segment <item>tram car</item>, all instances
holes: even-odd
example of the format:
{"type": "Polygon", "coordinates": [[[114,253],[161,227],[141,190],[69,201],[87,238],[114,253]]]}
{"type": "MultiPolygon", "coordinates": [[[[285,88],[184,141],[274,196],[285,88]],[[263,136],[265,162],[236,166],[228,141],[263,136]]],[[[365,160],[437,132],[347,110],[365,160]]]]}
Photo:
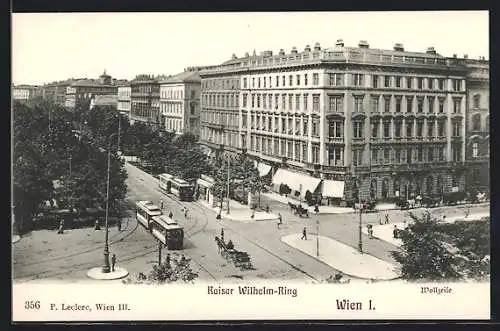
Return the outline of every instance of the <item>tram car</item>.
{"type": "Polygon", "coordinates": [[[170,182],[170,192],[182,201],[192,201],[193,199],[193,194],[194,192],[193,185],[182,179],[175,177],[170,182]]]}
{"type": "Polygon", "coordinates": [[[183,249],[183,245],[184,231],[182,226],[181,226],[174,220],[165,215],[161,215],[152,217],[151,230],[152,235],[165,245],[166,245],[169,250],[179,250],[183,249]]]}
{"type": "Polygon", "coordinates": [[[161,174],[160,174],[158,178],[159,184],[158,182],[159,188],[160,190],[165,193],[170,194],[171,192],[171,181],[174,177],[175,176],[165,173],[161,174]]]}
{"type": "Polygon", "coordinates": [[[153,202],[144,200],[145,201],[140,201],[136,202],[136,218],[139,223],[149,230],[151,228],[151,224],[153,220],[153,217],[158,216],[163,214],[159,207],[154,204],[153,202]]]}

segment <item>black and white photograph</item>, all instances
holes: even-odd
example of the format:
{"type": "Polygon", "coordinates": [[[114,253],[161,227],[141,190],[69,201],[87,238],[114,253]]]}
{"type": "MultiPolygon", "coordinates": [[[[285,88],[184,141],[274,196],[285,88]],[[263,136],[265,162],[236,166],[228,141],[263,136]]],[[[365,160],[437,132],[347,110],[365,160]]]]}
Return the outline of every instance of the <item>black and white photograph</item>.
{"type": "Polygon", "coordinates": [[[12,163],[11,193],[13,317],[14,321],[298,319],[490,319],[490,109],[489,11],[390,11],[386,12],[12,13],[11,133],[12,163]],[[160,304],[170,296],[170,305],[160,304]]]}

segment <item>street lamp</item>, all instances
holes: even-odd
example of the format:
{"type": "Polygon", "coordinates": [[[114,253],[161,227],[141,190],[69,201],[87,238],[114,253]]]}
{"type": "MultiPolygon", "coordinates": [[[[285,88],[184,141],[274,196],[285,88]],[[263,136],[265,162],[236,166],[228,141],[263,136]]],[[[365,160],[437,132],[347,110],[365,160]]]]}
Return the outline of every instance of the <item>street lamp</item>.
{"type": "MultiPolygon", "coordinates": [[[[363,253],[362,238],[362,210],[363,206],[362,206],[360,193],[360,189],[357,185],[358,204],[359,212],[359,232],[358,245],[358,249],[360,253],[363,253]]],[[[356,178],[356,176],[354,174],[354,166],[353,169],[353,180],[357,179],[356,178]]]]}
{"type": "Polygon", "coordinates": [[[109,197],[110,175],[110,166],[111,144],[111,140],[113,136],[119,133],[114,133],[109,136],[108,141],[107,167],[107,177],[106,200],[105,223],[105,236],[104,259],[104,265],[102,269],[102,273],[109,273],[110,271],[109,255],[108,234],[109,230],[108,229],[108,225],[109,203],[109,197]]]}

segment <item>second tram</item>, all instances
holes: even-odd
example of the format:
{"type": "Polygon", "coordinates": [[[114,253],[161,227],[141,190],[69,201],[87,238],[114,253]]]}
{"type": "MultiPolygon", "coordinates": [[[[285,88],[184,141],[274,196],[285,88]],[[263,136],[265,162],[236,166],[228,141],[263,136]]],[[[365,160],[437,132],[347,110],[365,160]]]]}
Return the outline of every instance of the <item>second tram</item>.
{"type": "Polygon", "coordinates": [[[164,215],[152,217],[151,232],[154,237],[155,237],[165,245],[166,245],[169,250],[179,250],[183,249],[183,243],[184,231],[182,226],[181,226],[171,218],[164,215]]]}
{"type": "Polygon", "coordinates": [[[160,182],[158,182],[160,190],[166,193],[171,193],[171,180],[175,177],[171,175],[166,173],[164,173],[159,175],[158,180],[160,182]]]}

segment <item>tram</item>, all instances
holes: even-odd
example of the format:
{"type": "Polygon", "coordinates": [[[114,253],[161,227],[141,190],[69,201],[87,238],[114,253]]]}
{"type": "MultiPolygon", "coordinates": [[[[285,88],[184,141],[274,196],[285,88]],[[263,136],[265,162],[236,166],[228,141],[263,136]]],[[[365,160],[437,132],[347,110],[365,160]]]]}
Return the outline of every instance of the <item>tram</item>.
{"type": "Polygon", "coordinates": [[[192,201],[193,197],[193,187],[191,184],[184,180],[176,177],[171,180],[171,185],[170,190],[172,194],[173,194],[180,199],[178,200],[185,201],[192,201]]]}
{"type": "Polygon", "coordinates": [[[151,228],[151,234],[155,237],[165,245],[166,245],[169,250],[179,250],[183,249],[183,243],[184,231],[182,226],[181,226],[171,218],[170,218],[165,215],[161,215],[152,217],[151,228]]]}
{"type": "Polygon", "coordinates": [[[160,208],[150,201],[137,201],[136,204],[136,220],[146,228],[149,229],[151,228],[151,224],[153,217],[157,216],[162,215],[160,208]]]}
{"type": "Polygon", "coordinates": [[[165,173],[159,175],[159,189],[165,193],[171,193],[171,181],[174,177],[175,176],[165,173]]]}

